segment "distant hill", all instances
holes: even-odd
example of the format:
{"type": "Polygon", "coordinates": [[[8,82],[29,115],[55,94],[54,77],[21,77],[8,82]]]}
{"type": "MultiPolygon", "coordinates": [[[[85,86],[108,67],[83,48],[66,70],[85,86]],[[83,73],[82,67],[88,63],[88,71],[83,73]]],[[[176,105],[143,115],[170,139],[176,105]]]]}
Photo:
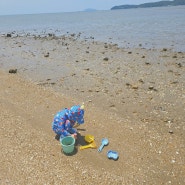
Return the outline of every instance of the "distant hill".
{"type": "Polygon", "coordinates": [[[123,9],[138,8],[142,8],[157,7],[172,6],[185,5],[185,0],[176,0],[172,1],[162,1],[149,3],[145,3],[138,5],[125,5],[115,6],[110,9],[112,10],[123,9]]]}
{"type": "Polygon", "coordinates": [[[85,9],[84,11],[89,12],[98,11],[96,9],[88,8],[89,9],[85,9]]]}

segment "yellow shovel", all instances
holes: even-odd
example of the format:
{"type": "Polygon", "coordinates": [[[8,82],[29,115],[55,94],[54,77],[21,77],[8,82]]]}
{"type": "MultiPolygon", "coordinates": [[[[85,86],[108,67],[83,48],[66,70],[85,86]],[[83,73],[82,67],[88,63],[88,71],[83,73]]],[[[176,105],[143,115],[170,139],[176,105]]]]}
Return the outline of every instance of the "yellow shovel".
{"type": "Polygon", "coordinates": [[[93,142],[87,145],[81,146],[80,145],[80,150],[88,148],[97,148],[97,146],[95,142],[93,140],[93,142]]]}

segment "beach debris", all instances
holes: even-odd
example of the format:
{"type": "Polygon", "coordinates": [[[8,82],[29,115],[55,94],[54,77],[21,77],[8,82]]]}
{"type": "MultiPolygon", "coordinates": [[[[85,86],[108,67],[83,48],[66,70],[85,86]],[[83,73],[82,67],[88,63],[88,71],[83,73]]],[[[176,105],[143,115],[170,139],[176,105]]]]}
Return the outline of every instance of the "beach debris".
{"type": "Polygon", "coordinates": [[[9,73],[13,73],[13,74],[17,73],[17,69],[11,69],[10,68],[9,73]]]}

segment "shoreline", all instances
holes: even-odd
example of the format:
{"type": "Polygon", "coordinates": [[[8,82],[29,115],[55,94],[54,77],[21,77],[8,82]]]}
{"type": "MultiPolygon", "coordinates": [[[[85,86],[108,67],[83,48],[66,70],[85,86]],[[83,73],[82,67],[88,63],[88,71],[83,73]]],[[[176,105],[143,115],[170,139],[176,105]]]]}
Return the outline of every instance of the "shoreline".
{"type": "Polygon", "coordinates": [[[37,31],[34,29],[32,30],[26,30],[28,31],[21,30],[17,31],[13,30],[9,31],[5,31],[0,33],[0,37],[4,37],[17,38],[17,37],[21,38],[21,37],[25,38],[44,39],[49,39],[60,40],[65,38],[69,38],[73,39],[77,41],[81,41],[97,43],[106,43],[106,44],[111,46],[115,46],[121,49],[136,50],[140,49],[149,50],[167,50],[176,53],[185,53],[185,49],[183,45],[182,44],[177,46],[177,45],[173,43],[174,41],[170,44],[169,45],[157,44],[157,45],[153,43],[153,44],[146,41],[143,43],[136,41],[136,43],[130,43],[130,41],[126,40],[123,41],[121,45],[118,40],[111,40],[114,38],[110,37],[105,39],[104,41],[100,38],[96,38],[92,35],[87,35],[87,33],[84,33],[80,31],[74,32],[70,32],[68,31],[64,32],[60,32],[58,29],[54,30],[50,29],[50,31],[45,31],[48,29],[37,31]]]}
{"type": "MultiPolygon", "coordinates": [[[[70,179],[74,183],[76,178],[81,177],[81,184],[87,182],[91,184],[96,183],[107,184],[113,182],[117,184],[139,183],[154,184],[166,183],[170,181],[175,184],[184,183],[184,168],[183,164],[185,153],[185,145],[184,124],[185,116],[184,112],[185,64],[184,60],[185,52],[173,52],[167,49],[157,50],[119,48],[115,45],[97,42],[82,41],[71,37],[64,37],[60,39],[54,39],[50,37],[36,39],[25,37],[8,38],[0,36],[1,47],[0,52],[0,74],[2,79],[0,96],[2,100],[1,111],[2,109],[1,119],[3,123],[2,138],[5,143],[2,143],[3,148],[10,153],[10,161],[12,161],[10,148],[6,148],[8,130],[11,124],[6,129],[5,124],[7,120],[6,110],[12,113],[24,126],[29,125],[29,129],[36,135],[37,140],[32,137],[32,142],[36,144],[38,139],[42,147],[38,149],[38,155],[45,156],[47,161],[49,156],[53,160],[47,163],[50,175],[53,169],[59,175],[52,163],[58,163],[58,168],[62,171],[66,168],[76,175],[70,179]],[[60,108],[69,107],[73,104],[78,104],[84,102],[86,107],[85,122],[80,131],[81,135],[90,134],[95,135],[97,145],[100,145],[102,137],[108,137],[110,143],[100,155],[96,150],[77,151],[75,155],[69,157],[61,153],[59,144],[54,140],[50,125],[53,116],[60,108]],[[106,159],[106,152],[109,148],[119,152],[120,157],[117,162],[106,159]],[[47,146],[43,138],[48,135],[47,141],[51,150],[46,157],[43,153],[43,149],[46,150],[47,146]],[[17,74],[8,74],[9,69],[17,69],[17,74]],[[40,137],[37,133],[39,129],[44,133],[40,137]],[[65,166],[59,167],[63,162],[62,158],[66,160],[65,166]],[[22,119],[21,110],[25,113],[22,119]],[[53,152],[58,153],[52,158],[53,152]],[[104,175],[104,182],[100,181],[104,175]],[[66,166],[71,163],[70,169],[66,166]],[[51,147],[53,142],[55,147],[51,147]],[[77,168],[78,173],[74,172],[77,168]]],[[[1,153],[5,165],[1,167],[3,172],[11,165],[5,159],[5,155],[1,153]]],[[[34,166],[33,169],[37,170],[39,174],[45,178],[41,166],[34,166]]],[[[36,148],[31,147],[29,153],[30,159],[36,148]]],[[[17,128],[15,132],[12,129],[11,133],[27,132],[26,130],[21,131],[17,128]]],[[[67,178],[67,176],[58,179],[53,176],[53,182],[67,178]]],[[[25,155],[24,147],[20,147],[21,155],[25,155]]],[[[15,176],[11,183],[18,182],[15,176]]],[[[14,122],[13,116],[7,119],[14,122]]],[[[35,162],[39,163],[39,158],[36,157],[35,162]]],[[[24,175],[19,181],[25,181],[24,175]]],[[[30,140],[25,140],[29,146],[30,140]]],[[[2,176],[0,181],[6,180],[2,176]]],[[[18,156],[16,149],[14,155],[18,156]]],[[[19,144],[20,138],[16,139],[19,144]]],[[[32,182],[28,178],[27,182],[32,182]]]]}

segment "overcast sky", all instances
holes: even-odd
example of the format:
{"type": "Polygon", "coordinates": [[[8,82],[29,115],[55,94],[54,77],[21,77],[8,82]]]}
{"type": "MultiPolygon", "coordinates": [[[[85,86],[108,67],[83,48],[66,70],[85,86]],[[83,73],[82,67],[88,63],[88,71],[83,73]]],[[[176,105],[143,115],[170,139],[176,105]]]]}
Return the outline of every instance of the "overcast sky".
{"type": "Polygon", "coordinates": [[[90,8],[98,10],[108,10],[114,6],[128,4],[139,4],[149,2],[156,2],[161,0],[0,0],[0,15],[16,14],[45,13],[65,12],[69,12],[82,11],[86,9],[90,8]]]}

